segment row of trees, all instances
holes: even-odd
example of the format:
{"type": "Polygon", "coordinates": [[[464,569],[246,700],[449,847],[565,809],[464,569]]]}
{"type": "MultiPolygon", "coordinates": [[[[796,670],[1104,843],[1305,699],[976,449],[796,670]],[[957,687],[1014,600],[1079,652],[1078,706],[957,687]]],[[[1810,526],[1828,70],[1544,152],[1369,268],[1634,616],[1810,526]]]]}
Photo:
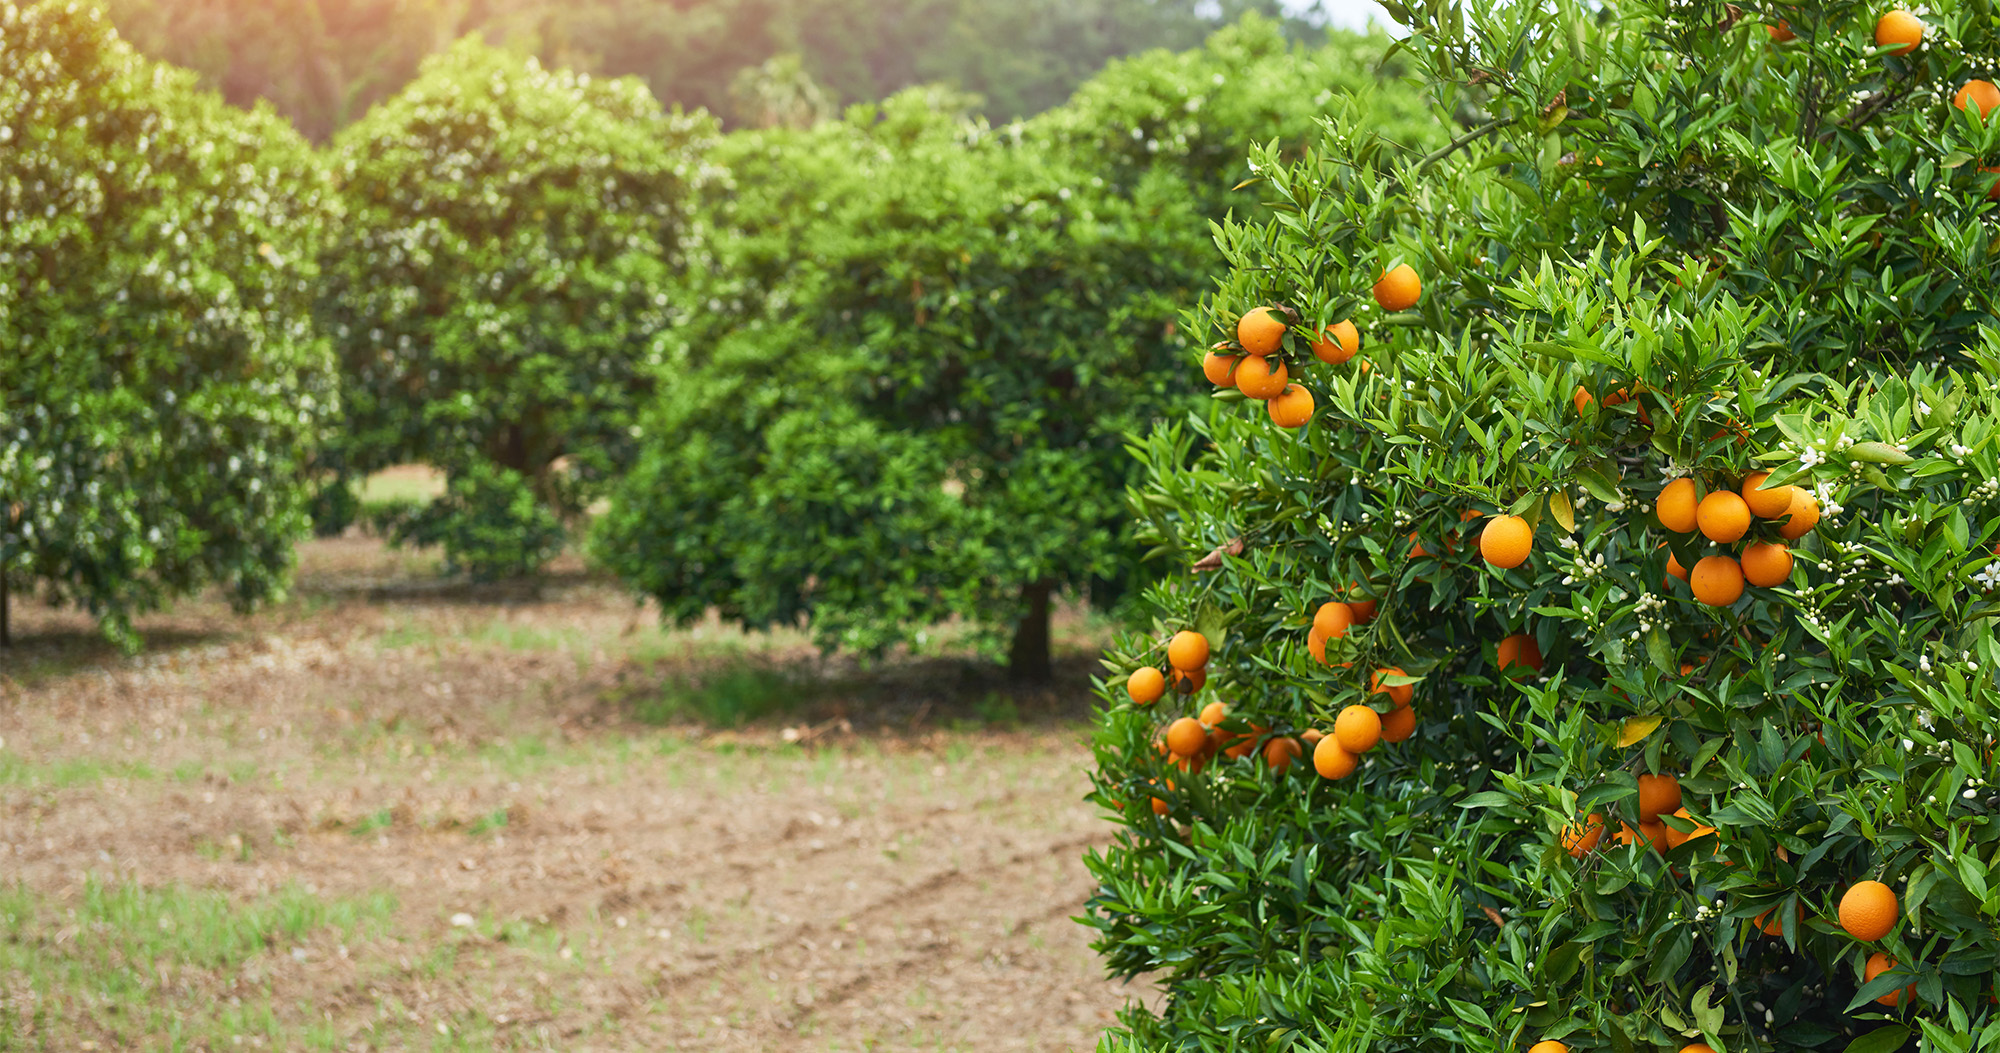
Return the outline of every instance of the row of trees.
{"type": "Polygon", "coordinates": [[[1038,113],[1058,104],[1110,59],[1157,48],[1186,49],[1248,12],[1282,19],[1293,36],[1318,36],[1318,29],[1273,0],[679,0],[257,0],[106,0],[113,23],[145,53],[190,69],[240,107],[265,99],[311,139],[322,141],[413,81],[424,58],[468,35],[535,54],[548,65],[603,76],[637,75],[666,103],[715,113],[734,125],[756,126],[769,117],[759,98],[786,57],[826,90],[830,106],[882,99],[905,87],[937,81],[981,96],[982,113],[998,121],[1038,113]]]}
{"type": "Polygon", "coordinates": [[[1434,123],[1360,37],[1299,51],[1273,22],[1251,19],[1187,54],[1156,52],[1115,64],[1055,111],[999,128],[971,116],[972,99],[944,88],[915,89],[828,121],[720,135],[709,117],[666,113],[638,81],[590,78],[467,41],[428,62],[417,80],[316,152],[263,109],[245,115],[192,88],[188,76],[140,58],[88,9],[10,4],[0,55],[9,277],[6,323],[44,351],[5,362],[9,566],[64,598],[83,598],[122,637],[131,613],[210,581],[226,581],[247,604],[279,587],[307,490],[328,527],[352,517],[350,483],[382,465],[423,460],[450,477],[446,497],[395,527],[478,574],[531,571],[601,507],[593,554],[678,617],[717,608],[756,625],[810,618],[824,644],[878,649],[952,616],[1013,636],[1018,669],[1045,671],[1050,597],[1074,589],[1106,602],[1129,584],[1134,562],[1119,498],[1130,471],[1124,436],[1186,406],[1197,390],[1172,364],[1187,340],[1174,315],[1206,282],[1209,221],[1256,204],[1242,189],[1248,145],[1273,140],[1291,152],[1317,137],[1317,115],[1343,98],[1396,139],[1429,142],[1434,123]],[[125,436],[142,419],[206,448],[125,436]],[[178,509],[120,508],[154,488],[178,509]],[[149,402],[152,418],[83,398],[149,402]],[[187,411],[196,404],[247,418],[208,422],[187,411]],[[62,428],[88,436],[94,455],[72,452],[62,428]],[[48,417],[48,437],[13,424],[48,417]],[[180,150],[190,171],[162,167],[180,150]]]}

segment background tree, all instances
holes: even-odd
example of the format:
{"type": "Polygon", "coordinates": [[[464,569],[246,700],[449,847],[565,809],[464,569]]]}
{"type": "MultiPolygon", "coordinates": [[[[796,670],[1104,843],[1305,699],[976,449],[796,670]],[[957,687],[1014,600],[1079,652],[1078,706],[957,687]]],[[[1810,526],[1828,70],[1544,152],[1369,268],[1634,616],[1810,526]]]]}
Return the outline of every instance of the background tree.
{"type": "Polygon", "coordinates": [[[1115,649],[1098,745],[1098,798],[1127,830],[1091,863],[1103,886],[1091,910],[1110,969],[1165,984],[1161,1013],[1129,1012],[1111,1049],[1896,1050],[1995,1049],[1996,743],[1996,469],[2000,358],[1992,301],[2000,93],[1986,83],[1996,28],[1984,6],[1944,3],[1923,17],[1845,2],[1792,4],[1763,15],[1730,4],[1409,5],[1408,54],[1442,110],[1478,109],[1479,124],[1429,156],[1383,144],[1350,119],[1303,159],[1255,154],[1272,218],[1226,223],[1217,240],[1233,270],[1193,316],[1184,374],[1220,339],[1287,365],[1311,417],[1226,383],[1214,405],[1149,437],[1132,508],[1176,568],[1146,595],[1151,623],[1115,649]],[[1356,325],[1359,356],[1315,354],[1309,343],[1341,321],[1356,325]],[[1166,665],[1206,678],[1192,697],[1168,690],[1166,665]],[[1257,307],[1291,308],[1297,323],[1273,327],[1257,307]]]}
{"type": "Polygon", "coordinates": [[[427,63],[423,77],[337,138],[329,157],[350,210],[329,253],[318,316],[343,354],[347,426],[328,456],[344,475],[409,461],[430,463],[452,478],[449,493],[413,525],[418,539],[443,541],[452,562],[483,574],[531,570],[552,549],[547,544],[483,546],[472,539],[513,533],[548,537],[560,515],[577,512],[630,455],[637,410],[652,390],[676,312],[686,190],[702,178],[699,157],[711,129],[706,119],[663,114],[641,83],[544,70],[537,63],[468,42],[427,63]]]}
{"type": "Polygon", "coordinates": [[[332,357],[309,321],[318,242],[333,202],[307,145],[267,109],[243,114],[195,87],[191,76],[140,58],[89,8],[3,1],[0,6],[0,295],[0,366],[0,580],[29,584],[51,603],[73,602],[95,614],[112,640],[132,645],[131,615],[214,583],[242,608],[278,592],[292,564],[292,543],[305,527],[302,480],[318,430],[338,405],[332,357]]]}
{"type": "MultiPolygon", "coordinates": [[[[683,336],[689,357],[648,422],[641,464],[619,487],[596,547],[609,566],[678,619],[697,619],[712,607],[757,626],[809,618],[822,644],[877,650],[954,616],[1011,637],[1009,664],[1021,676],[1047,675],[1049,601],[1065,588],[1108,600],[1131,562],[1118,497],[1130,470],[1123,437],[1194,394],[1173,370],[1175,303],[1195,295],[1203,276],[1207,220],[1248,201],[1227,191],[1244,177],[1240,149],[1255,139],[1307,140],[1318,101],[1374,86],[1351,38],[1320,53],[1291,53],[1273,23],[1249,21],[1190,56],[1152,53],[1113,67],[1067,111],[999,129],[958,119],[961,97],[913,91],[818,129],[734,135],[715,160],[733,176],[712,199],[695,298],[709,308],[683,336]]],[[[1414,109],[1407,95],[1370,102],[1391,126],[1414,109]]]]}
{"type": "MultiPolygon", "coordinates": [[[[877,100],[916,83],[948,83],[983,97],[983,113],[998,121],[1054,107],[1109,59],[1154,48],[1193,48],[1209,32],[1250,11],[1279,16],[1279,0],[720,0],[661,3],[656,0],[272,0],[107,0],[115,23],[147,53],[195,70],[239,106],[267,98],[311,138],[323,140],[413,79],[423,58],[472,33],[492,44],[530,50],[547,65],[605,76],[640,75],[663,102],[707,110],[741,126],[759,126],[761,100],[739,100],[731,93],[740,73],[787,54],[801,55],[805,75],[828,88],[837,105],[877,100]]],[[[1300,39],[1318,36],[1317,18],[1290,17],[1285,24],[1300,39]]]]}

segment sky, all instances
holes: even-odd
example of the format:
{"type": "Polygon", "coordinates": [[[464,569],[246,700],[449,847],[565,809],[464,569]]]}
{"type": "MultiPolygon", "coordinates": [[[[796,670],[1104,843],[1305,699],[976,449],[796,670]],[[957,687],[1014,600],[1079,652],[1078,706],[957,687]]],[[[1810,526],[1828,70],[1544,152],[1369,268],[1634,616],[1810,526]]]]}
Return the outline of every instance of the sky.
{"type": "MultiPolygon", "coordinates": [[[[1323,5],[1328,12],[1334,24],[1349,28],[1360,29],[1365,27],[1371,15],[1378,24],[1393,31],[1399,28],[1373,0],[1324,0],[1323,5]]],[[[1311,0],[1286,0],[1286,6],[1296,10],[1303,10],[1312,7],[1311,0]]]]}

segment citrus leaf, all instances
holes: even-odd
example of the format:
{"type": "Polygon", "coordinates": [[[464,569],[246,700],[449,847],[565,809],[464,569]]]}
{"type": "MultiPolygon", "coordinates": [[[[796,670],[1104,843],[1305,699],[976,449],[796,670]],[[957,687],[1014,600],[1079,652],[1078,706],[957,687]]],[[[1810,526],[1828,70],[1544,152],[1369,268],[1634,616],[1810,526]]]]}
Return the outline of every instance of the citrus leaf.
{"type": "Polygon", "coordinates": [[[1871,441],[1854,444],[1847,452],[1856,460],[1873,464],[1905,465],[1915,461],[1910,455],[1895,447],[1884,443],[1871,441]]]}
{"type": "Polygon", "coordinates": [[[1620,748],[1628,747],[1641,741],[1659,727],[1663,720],[1661,716],[1637,716],[1626,719],[1621,729],[1617,743],[1620,748]]]}
{"type": "Polygon", "coordinates": [[[1900,1025],[1892,1025],[1871,1031],[1858,1037],[1848,1044],[1844,1053],[1893,1053],[1906,1043],[1910,1035],[1909,1029],[1900,1025]]]}
{"type": "Polygon", "coordinates": [[[1548,509],[1555,522],[1561,526],[1566,533],[1573,533],[1576,528],[1575,515],[1572,503],[1562,490],[1551,491],[1548,497],[1548,509]]]}

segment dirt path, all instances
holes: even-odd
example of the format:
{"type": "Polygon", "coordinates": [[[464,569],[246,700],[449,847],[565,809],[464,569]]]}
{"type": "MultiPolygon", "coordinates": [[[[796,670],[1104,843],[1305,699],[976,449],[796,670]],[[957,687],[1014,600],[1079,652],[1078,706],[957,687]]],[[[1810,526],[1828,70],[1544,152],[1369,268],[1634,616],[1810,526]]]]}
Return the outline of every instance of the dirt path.
{"type": "Polygon", "coordinates": [[[811,711],[732,733],[633,722],[628,703],[698,681],[713,662],[803,658],[803,640],[745,636],[714,626],[669,635],[635,616],[629,601],[580,577],[538,597],[380,596],[408,569],[366,543],[332,541],[306,551],[305,599],[244,624],[196,603],[146,625],[159,650],[133,661],[103,654],[74,617],[18,611],[25,646],[0,662],[0,970],[0,1048],[361,1049],[1089,1049],[1116,1008],[1143,991],[1105,982],[1076,916],[1092,886],[1079,856],[1112,830],[1087,804],[1080,725],[1037,717],[1037,701],[976,696],[978,707],[1029,714],[1025,727],[936,727],[961,701],[915,701],[916,726],[787,745],[779,727],[818,718],[835,730],[848,704],[820,693],[811,711]]]}

